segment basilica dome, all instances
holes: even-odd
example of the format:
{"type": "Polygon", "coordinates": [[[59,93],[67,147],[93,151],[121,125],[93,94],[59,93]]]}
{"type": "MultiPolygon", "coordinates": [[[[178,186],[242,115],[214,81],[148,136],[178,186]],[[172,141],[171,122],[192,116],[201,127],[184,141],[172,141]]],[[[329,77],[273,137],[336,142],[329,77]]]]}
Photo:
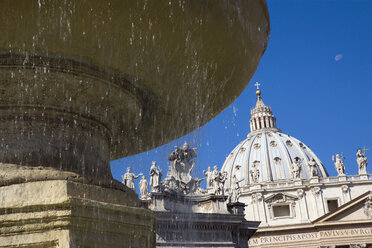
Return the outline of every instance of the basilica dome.
{"type": "Polygon", "coordinates": [[[276,126],[276,119],[270,107],[265,106],[261,97],[261,92],[257,90],[257,102],[255,108],[251,110],[250,126],[251,130],[246,139],[239,143],[226,159],[221,170],[227,173],[230,180],[235,174],[238,179],[243,179],[241,185],[270,182],[284,180],[305,179],[309,179],[313,176],[324,177],[328,175],[322,163],[309,147],[297,139],[289,135],[282,133],[276,126]]]}

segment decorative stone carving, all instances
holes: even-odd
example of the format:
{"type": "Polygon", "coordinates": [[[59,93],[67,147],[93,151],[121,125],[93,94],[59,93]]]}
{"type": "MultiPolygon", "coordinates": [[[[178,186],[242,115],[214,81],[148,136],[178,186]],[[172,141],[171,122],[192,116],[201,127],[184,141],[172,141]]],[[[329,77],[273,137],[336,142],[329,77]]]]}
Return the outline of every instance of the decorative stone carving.
{"type": "Polygon", "coordinates": [[[148,199],[149,197],[148,189],[148,185],[149,185],[147,180],[144,175],[143,177],[142,175],[142,178],[139,183],[139,187],[141,196],[141,199],[148,199]]]}
{"type": "Polygon", "coordinates": [[[338,171],[338,176],[345,175],[344,173],[345,171],[345,166],[342,159],[341,158],[339,154],[336,154],[336,157],[332,156],[332,159],[335,163],[334,162],[337,173],[338,171]]]}
{"type": "Polygon", "coordinates": [[[128,187],[129,188],[133,190],[135,190],[134,178],[135,179],[139,178],[139,177],[144,174],[141,173],[137,175],[131,172],[131,167],[127,167],[127,172],[123,175],[122,176],[122,183],[128,187]]]}
{"type": "Polygon", "coordinates": [[[301,200],[303,198],[304,194],[304,190],[302,189],[297,189],[297,195],[301,200]]]}
{"type": "Polygon", "coordinates": [[[348,247],[353,248],[365,248],[368,246],[365,244],[350,244],[350,246],[348,247]]]}
{"type": "Polygon", "coordinates": [[[299,157],[295,157],[294,160],[291,165],[291,174],[293,179],[298,179],[300,178],[301,168],[302,161],[299,157]]]}
{"type": "Polygon", "coordinates": [[[252,169],[251,167],[250,172],[251,178],[253,183],[259,183],[259,179],[260,173],[259,169],[260,165],[260,161],[257,161],[257,160],[252,163],[252,169]]]}
{"type": "Polygon", "coordinates": [[[231,183],[231,186],[227,201],[229,203],[237,203],[240,195],[240,187],[239,183],[243,181],[245,179],[238,180],[236,176],[237,175],[233,175],[231,183]]]}
{"type": "Polygon", "coordinates": [[[308,165],[310,176],[314,177],[317,176],[318,176],[317,166],[316,162],[314,158],[312,158],[308,161],[308,165]]]}
{"type": "Polygon", "coordinates": [[[312,188],[312,193],[317,196],[318,195],[319,195],[321,191],[320,187],[316,187],[312,188]]]}
{"type": "Polygon", "coordinates": [[[207,188],[212,188],[213,186],[213,173],[210,166],[209,166],[207,170],[208,171],[203,170],[203,174],[206,176],[207,184],[207,188]]]}
{"type": "Polygon", "coordinates": [[[168,175],[173,177],[177,180],[183,183],[188,183],[191,179],[191,173],[195,165],[195,161],[191,161],[192,159],[196,157],[196,148],[194,148],[190,149],[188,144],[186,141],[183,146],[181,148],[177,146],[175,146],[175,151],[168,155],[168,160],[171,161],[171,165],[169,170],[168,175]]]}
{"type": "Polygon", "coordinates": [[[366,168],[368,164],[368,162],[367,158],[363,152],[362,153],[362,149],[358,149],[356,156],[357,156],[357,160],[356,158],[358,164],[359,170],[359,175],[362,175],[367,174],[366,168]]]}
{"type": "Polygon", "coordinates": [[[262,194],[263,193],[254,193],[256,194],[252,194],[252,202],[254,203],[262,200],[263,199],[262,194]]]}
{"type": "Polygon", "coordinates": [[[371,220],[372,218],[372,197],[370,194],[365,201],[364,208],[364,212],[368,218],[369,217],[371,220]]]}
{"type": "Polygon", "coordinates": [[[151,192],[159,192],[161,188],[161,183],[162,171],[157,167],[156,162],[157,161],[152,161],[152,164],[150,168],[150,178],[151,192]]]}
{"type": "Polygon", "coordinates": [[[343,185],[341,186],[341,190],[344,194],[348,193],[349,190],[349,186],[347,185],[343,185]]]}
{"type": "Polygon", "coordinates": [[[287,205],[289,206],[290,214],[291,215],[287,217],[295,217],[295,203],[298,199],[296,196],[284,193],[276,193],[278,194],[274,194],[268,197],[264,200],[267,205],[269,210],[270,218],[274,218],[273,208],[271,207],[278,206],[287,205]]]}

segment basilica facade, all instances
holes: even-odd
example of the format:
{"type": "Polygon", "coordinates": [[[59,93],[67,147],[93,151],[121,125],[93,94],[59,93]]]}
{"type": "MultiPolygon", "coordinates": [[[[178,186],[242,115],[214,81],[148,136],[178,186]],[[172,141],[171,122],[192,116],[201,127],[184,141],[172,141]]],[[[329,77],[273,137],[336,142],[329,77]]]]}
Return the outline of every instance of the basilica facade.
{"type": "Polygon", "coordinates": [[[332,247],[336,248],[353,247],[372,247],[372,175],[366,173],[367,160],[364,150],[358,150],[357,161],[359,168],[359,175],[345,175],[345,167],[341,156],[337,155],[333,158],[338,177],[330,177],[322,163],[313,151],[305,144],[292,136],[283,133],[276,126],[276,119],[272,112],[271,108],[265,105],[262,99],[260,90],[257,90],[257,102],[255,108],[251,110],[250,132],[245,140],[239,143],[226,159],[221,170],[229,176],[224,186],[229,190],[238,179],[240,187],[240,194],[239,201],[245,204],[245,216],[247,220],[257,221],[261,222],[257,231],[249,241],[249,247],[332,247]]]}

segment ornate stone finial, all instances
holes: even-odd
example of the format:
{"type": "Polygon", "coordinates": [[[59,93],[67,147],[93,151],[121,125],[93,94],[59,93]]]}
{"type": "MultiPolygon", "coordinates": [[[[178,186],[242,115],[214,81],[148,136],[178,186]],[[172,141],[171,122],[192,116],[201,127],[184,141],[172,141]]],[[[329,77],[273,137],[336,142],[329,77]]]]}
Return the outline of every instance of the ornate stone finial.
{"type": "Polygon", "coordinates": [[[338,154],[335,155],[337,156],[332,155],[332,159],[335,163],[334,162],[337,173],[338,171],[338,176],[343,176],[345,172],[345,166],[343,160],[343,154],[341,154],[341,156],[338,154]],[[340,157],[342,156],[342,158],[340,157]]]}
{"type": "Polygon", "coordinates": [[[359,169],[359,175],[363,175],[367,174],[366,168],[368,164],[368,161],[366,156],[365,155],[365,151],[369,150],[364,147],[362,148],[363,149],[359,148],[356,155],[357,157],[357,161],[359,169]]]}

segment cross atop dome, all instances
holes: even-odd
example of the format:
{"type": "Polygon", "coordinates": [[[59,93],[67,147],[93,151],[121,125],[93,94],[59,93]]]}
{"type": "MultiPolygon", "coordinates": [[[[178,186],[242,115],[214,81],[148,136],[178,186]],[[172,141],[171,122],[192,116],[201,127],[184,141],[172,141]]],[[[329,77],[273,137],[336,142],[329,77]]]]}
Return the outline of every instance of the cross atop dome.
{"type": "Polygon", "coordinates": [[[256,95],[260,97],[261,93],[260,88],[259,90],[259,86],[262,85],[258,82],[257,81],[254,85],[257,87],[256,94],[256,95]]]}

